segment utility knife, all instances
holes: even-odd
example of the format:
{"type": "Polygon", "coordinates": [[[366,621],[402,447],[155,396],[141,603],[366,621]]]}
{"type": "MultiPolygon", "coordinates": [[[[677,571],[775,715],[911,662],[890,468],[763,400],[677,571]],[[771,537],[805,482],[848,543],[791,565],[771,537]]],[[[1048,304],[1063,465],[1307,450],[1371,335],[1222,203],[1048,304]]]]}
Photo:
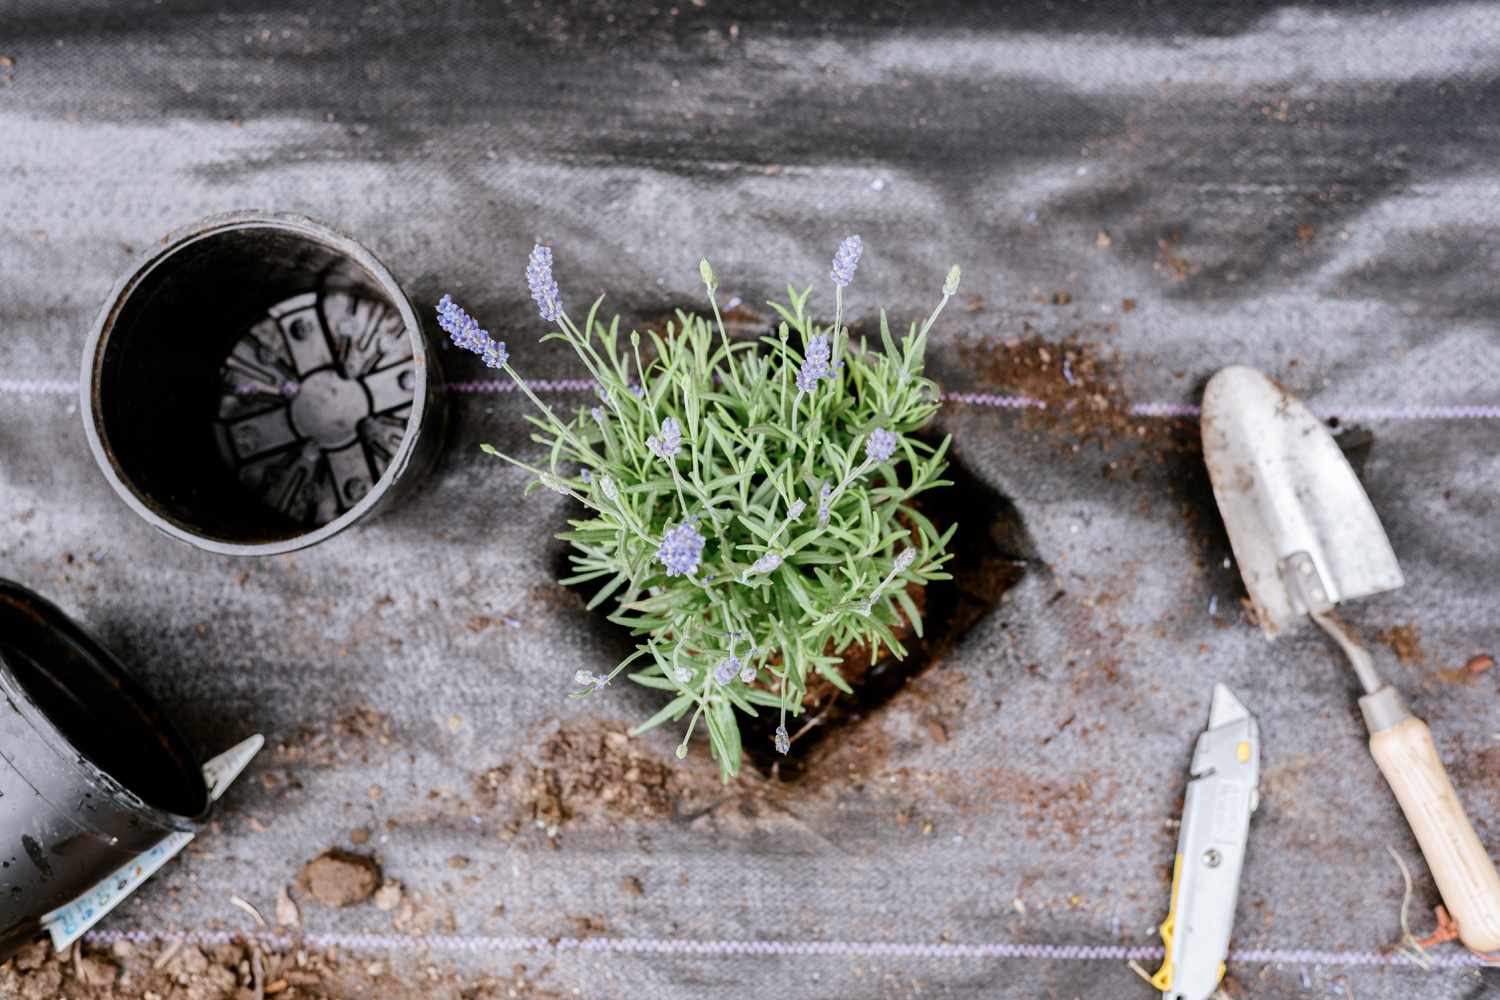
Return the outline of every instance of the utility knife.
{"type": "Polygon", "coordinates": [[[1164,963],[1151,980],[1165,1000],[1208,1000],[1223,978],[1247,843],[1250,817],[1258,805],[1260,738],[1258,722],[1226,686],[1218,684],[1214,687],[1207,729],[1196,739],[1174,861],[1169,915],[1159,928],[1165,949],[1164,963]]]}

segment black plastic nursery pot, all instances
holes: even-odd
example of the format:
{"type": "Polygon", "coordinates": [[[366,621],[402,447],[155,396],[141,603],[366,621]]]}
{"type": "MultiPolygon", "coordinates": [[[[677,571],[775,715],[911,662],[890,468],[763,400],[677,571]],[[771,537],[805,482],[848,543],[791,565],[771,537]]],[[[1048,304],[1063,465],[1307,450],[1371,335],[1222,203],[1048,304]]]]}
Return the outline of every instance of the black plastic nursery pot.
{"type": "Polygon", "coordinates": [[[208,815],[210,801],[201,766],[149,696],[132,682],[114,657],[56,607],[15,582],[0,580],[0,695],[7,704],[0,709],[0,962],[42,933],[41,917],[73,899],[175,831],[194,831],[208,815]]]}
{"type": "Polygon", "coordinates": [[[212,552],[240,555],[278,554],[316,544],[400,498],[435,460],[443,438],[443,380],[419,317],[389,271],[361,244],[312,220],[293,215],[241,212],[201,220],[166,238],[112,291],[88,338],[83,357],[82,408],[86,433],[98,464],[113,488],[135,512],[168,534],[212,552]]]}

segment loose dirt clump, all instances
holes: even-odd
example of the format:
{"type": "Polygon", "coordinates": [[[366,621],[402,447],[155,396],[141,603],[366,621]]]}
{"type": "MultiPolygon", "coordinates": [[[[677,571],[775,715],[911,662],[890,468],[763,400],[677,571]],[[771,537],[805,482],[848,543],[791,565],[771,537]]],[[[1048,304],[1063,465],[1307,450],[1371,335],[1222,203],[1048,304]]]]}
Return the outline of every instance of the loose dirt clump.
{"type": "Polygon", "coordinates": [[[355,905],[370,898],[382,882],[381,869],[373,858],[333,848],[308,863],[297,876],[297,885],[326,907],[339,908],[355,905]]]}
{"type": "Polygon", "coordinates": [[[383,958],[341,956],[337,951],[300,948],[283,954],[249,941],[201,947],[178,940],[142,948],[123,941],[107,946],[78,945],[56,954],[45,941],[32,944],[0,967],[0,996],[17,1000],[141,1000],[253,1000],[257,997],[274,997],[280,1000],[331,1000],[353,996],[378,997],[382,1000],[498,1000],[503,997],[530,1000],[561,1000],[563,994],[545,988],[538,982],[551,973],[546,966],[533,975],[524,965],[515,965],[509,975],[466,978],[426,962],[409,964],[410,972],[391,968],[383,958]]]}
{"type": "Polygon", "coordinates": [[[710,784],[697,769],[672,766],[630,739],[626,727],[616,722],[559,729],[543,739],[533,760],[517,765],[505,764],[478,775],[473,786],[480,805],[491,810],[512,803],[517,813],[508,828],[512,835],[527,825],[543,828],[551,837],[568,824],[615,824],[622,820],[663,818],[676,815],[684,809],[684,801],[708,794],[717,786],[716,776],[710,784]]]}

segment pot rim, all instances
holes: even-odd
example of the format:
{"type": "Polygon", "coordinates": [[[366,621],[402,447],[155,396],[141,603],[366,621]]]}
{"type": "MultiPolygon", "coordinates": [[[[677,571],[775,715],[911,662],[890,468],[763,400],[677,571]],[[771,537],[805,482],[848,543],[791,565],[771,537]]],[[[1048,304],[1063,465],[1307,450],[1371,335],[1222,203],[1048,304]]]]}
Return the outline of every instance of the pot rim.
{"type": "MultiPolygon", "coordinates": [[[[185,741],[163,714],[159,721],[160,736],[176,756],[187,762],[202,794],[202,808],[193,815],[183,815],[149,802],[112,775],[107,768],[81,751],[39,706],[17,676],[11,664],[0,651],[0,696],[8,700],[60,764],[91,781],[101,782],[149,822],[168,831],[195,831],[212,811],[212,799],[200,765],[185,741]]],[[[59,607],[17,582],[0,578],[0,596],[13,599],[35,613],[44,626],[62,633],[68,641],[82,648],[120,687],[122,698],[159,710],[153,698],[131,678],[117,658],[59,607]]],[[[61,804],[48,801],[53,808],[65,812],[61,804]]],[[[33,779],[21,773],[30,785],[33,779]]]]}
{"type": "Polygon", "coordinates": [[[371,251],[345,233],[301,214],[253,210],[240,210],[207,216],[174,230],[137,257],[131,270],[112,287],[89,330],[83,353],[80,386],[80,410],[89,447],[106,480],[132,510],[157,529],[201,549],[224,555],[277,555],[302,549],[335,536],[363,517],[385,497],[410,464],[429,408],[429,375],[435,363],[418,314],[392,273],[371,251]],[[129,296],[150,276],[186,248],[230,230],[259,228],[277,230],[303,236],[337,251],[364,269],[377,283],[402,317],[422,377],[418,378],[400,447],[378,480],[354,506],[326,524],[278,541],[254,543],[233,542],[192,530],[142,492],[124,475],[103,426],[99,380],[108,340],[129,296]]]}

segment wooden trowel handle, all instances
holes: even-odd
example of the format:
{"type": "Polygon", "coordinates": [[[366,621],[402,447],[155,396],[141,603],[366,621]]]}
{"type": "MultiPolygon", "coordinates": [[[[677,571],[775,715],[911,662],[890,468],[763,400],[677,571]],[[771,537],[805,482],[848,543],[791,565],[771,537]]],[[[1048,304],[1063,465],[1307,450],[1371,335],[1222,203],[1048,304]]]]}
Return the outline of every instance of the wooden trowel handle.
{"type": "Polygon", "coordinates": [[[1420,846],[1447,909],[1457,925],[1460,940],[1472,950],[1488,953],[1500,950],[1500,876],[1474,830],[1437,753],[1430,731],[1424,721],[1409,717],[1390,727],[1371,734],[1370,750],[1397,799],[1420,846]]]}

